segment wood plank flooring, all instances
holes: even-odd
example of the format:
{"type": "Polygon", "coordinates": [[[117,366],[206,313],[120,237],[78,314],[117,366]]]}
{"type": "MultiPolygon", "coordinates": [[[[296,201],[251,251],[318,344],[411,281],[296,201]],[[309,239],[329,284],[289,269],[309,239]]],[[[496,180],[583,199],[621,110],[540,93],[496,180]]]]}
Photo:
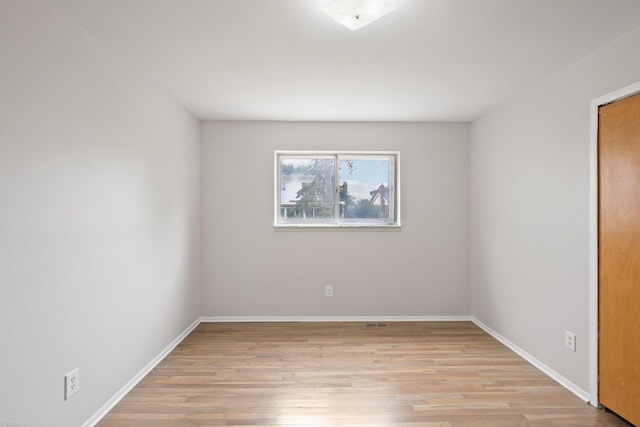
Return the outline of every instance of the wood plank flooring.
{"type": "Polygon", "coordinates": [[[200,325],[99,423],[99,427],[122,426],[398,426],[409,427],[622,426],[630,425],[611,414],[605,414],[577,398],[470,322],[404,322],[384,324],[337,323],[206,323],[200,325]]]}

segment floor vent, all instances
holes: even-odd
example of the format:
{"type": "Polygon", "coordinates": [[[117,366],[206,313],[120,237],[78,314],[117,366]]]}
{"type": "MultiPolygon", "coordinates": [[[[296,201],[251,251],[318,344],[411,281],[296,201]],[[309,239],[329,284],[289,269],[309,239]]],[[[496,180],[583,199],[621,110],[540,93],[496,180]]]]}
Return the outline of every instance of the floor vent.
{"type": "Polygon", "coordinates": [[[367,323],[366,326],[367,328],[382,327],[388,327],[388,324],[386,323],[367,323]]]}

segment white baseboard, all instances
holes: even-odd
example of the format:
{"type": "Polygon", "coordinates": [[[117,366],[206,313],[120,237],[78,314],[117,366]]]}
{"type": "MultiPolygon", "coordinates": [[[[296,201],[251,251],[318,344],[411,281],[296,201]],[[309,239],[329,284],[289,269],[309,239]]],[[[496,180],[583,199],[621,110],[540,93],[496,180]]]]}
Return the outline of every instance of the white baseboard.
{"type": "Polygon", "coordinates": [[[201,319],[199,317],[155,357],[139,372],[128,382],[106,403],[90,418],[84,423],[82,427],[93,427],[121,400],[154,368],[190,333],[201,323],[201,319]]]}
{"type": "Polygon", "coordinates": [[[591,397],[589,393],[582,389],[566,378],[546,365],[506,338],[476,318],[471,315],[471,321],[490,335],[541,371],[564,387],[585,402],[589,402],[591,397]]]}
{"type": "Polygon", "coordinates": [[[425,322],[448,321],[472,321],[471,316],[206,316],[200,318],[201,322],[206,323],[244,323],[287,322],[425,322]]]}

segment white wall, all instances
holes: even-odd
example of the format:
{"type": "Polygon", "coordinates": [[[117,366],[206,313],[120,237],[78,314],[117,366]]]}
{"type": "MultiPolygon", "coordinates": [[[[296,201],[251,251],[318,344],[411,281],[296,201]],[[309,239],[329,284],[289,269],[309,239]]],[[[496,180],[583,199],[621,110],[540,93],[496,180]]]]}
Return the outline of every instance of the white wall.
{"type": "Polygon", "coordinates": [[[560,72],[472,123],[470,141],[471,215],[471,282],[473,315],[584,390],[589,389],[589,300],[589,109],[591,100],[636,81],[640,80],[640,30],[636,30],[560,72]],[[573,353],[563,348],[565,329],[577,333],[577,352],[573,353]]]}
{"type": "Polygon", "coordinates": [[[207,316],[423,316],[468,315],[470,308],[468,262],[468,124],[322,123],[244,122],[204,122],[202,126],[203,264],[202,315],[207,316]],[[402,229],[398,231],[306,230],[282,231],[273,228],[273,157],[275,149],[286,150],[399,150],[401,154],[402,204],[402,229]],[[329,299],[324,297],[324,284],[333,284],[335,296],[329,299]]]}
{"type": "Polygon", "coordinates": [[[0,13],[0,424],[64,427],[81,425],[199,315],[199,122],[155,88],[46,0],[1,0],[0,13]],[[63,375],[80,367],[81,391],[69,400],[63,402],[63,375]]]}

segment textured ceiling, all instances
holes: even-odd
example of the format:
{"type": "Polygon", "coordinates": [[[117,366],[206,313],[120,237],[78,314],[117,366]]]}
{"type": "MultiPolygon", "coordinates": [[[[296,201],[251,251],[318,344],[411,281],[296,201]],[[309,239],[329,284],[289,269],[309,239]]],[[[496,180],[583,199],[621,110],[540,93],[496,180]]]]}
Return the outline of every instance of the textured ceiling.
{"type": "Polygon", "coordinates": [[[351,32],[317,9],[317,0],[54,0],[66,13],[127,61],[139,67],[178,102],[200,119],[341,121],[469,121],[483,114],[504,100],[640,25],[640,0],[398,0],[398,10],[360,30],[351,32]]]}

